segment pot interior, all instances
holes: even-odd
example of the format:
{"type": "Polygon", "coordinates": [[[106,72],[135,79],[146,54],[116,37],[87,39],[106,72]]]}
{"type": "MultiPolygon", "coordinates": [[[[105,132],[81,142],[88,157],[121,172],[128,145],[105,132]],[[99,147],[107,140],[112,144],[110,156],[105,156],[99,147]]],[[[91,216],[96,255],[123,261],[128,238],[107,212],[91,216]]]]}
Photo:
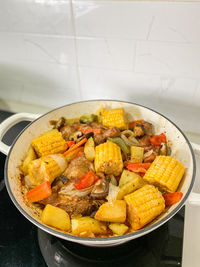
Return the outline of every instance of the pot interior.
{"type": "Polygon", "coordinates": [[[119,239],[119,241],[132,239],[151,231],[156,228],[170,218],[170,214],[173,214],[171,216],[180,209],[192,187],[194,176],[193,178],[194,165],[193,156],[187,141],[180,131],[168,120],[159,114],[147,108],[134,104],[116,101],[103,101],[97,100],[95,101],[89,101],[72,104],[56,109],[42,116],[27,127],[16,140],[9,154],[7,162],[7,178],[7,187],[11,197],[15,204],[26,217],[39,227],[61,238],[90,245],[95,243],[96,245],[113,243],[119,239]],[[52,229],[49,227],[43,225],[40,221],[38,211],[29,207],[25,204],[21,190],[20,174],[19,167],[21,165],[22,161],[26,154],[32,140],[53,127],[49,123],[50,120],[56,120],[63,116],[67,118],[77,118],[84,114],[90,114],[95,112],[99,107],[112,108],[123,107],[128,114],[129,120],[134,120],[143,119],[152,123],[156,134],[164,132],[171,144],[172,156],[176,158],[182,162],[186,168],[186,172],[178,190],[180,190],[184,195],[181,202],[170,207],[168,211],[152,222],[150,226],[132,234],[126,235],[122,237],[118,237],[103,239],[95,239],[74,237],[52,229]]]}

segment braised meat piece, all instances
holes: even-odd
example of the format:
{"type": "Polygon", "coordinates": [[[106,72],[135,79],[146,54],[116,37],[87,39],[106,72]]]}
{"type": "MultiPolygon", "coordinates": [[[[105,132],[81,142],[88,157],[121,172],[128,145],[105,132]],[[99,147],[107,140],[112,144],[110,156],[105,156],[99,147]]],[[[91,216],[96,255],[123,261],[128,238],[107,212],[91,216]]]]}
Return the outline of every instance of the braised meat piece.
{"type": "Polygon", "coordinates": [[[55,203],[55,206],[60,208],[64,210],[71,216],[73,215],[74,216],[82,214],[83,216],[90,215],[93,210],[93,203],[87,198],[81,198],[77,196],[69,197],[62,197],[64,196],[60,197],[59,198],[57,203],[55,203]]]}
{"type": "Polygon", "coordinates": [[[103,135],[106,139],[110,137],[119,137],[120,135],[120,130],[116,127],[110,127],[112,128],[108,128],[108,129],[104,131],[103,135]]]}
{"type": "Polygon", "coordinates": [[[151,146],[150,138],[152,138],[148,135],[144,135],[143,137],[137,139],[139,143],[139,146],[143,147],[147,147],[151,146]]]}
{"type": "Polygon", "coordinates": [[[69,140],[70,135],[77,131],[78,131],[79,127],[80,127],[80,123],[74,123],[70,125],[66,125],[61,128],[60,131],[61,132],[63,137],[65,140],[69,140]]]}
{"type": "Polygon", "coordinates": [[[136,137],[140,137],[146,135],[152,136],[152,124],[143,120],[142,120],[138,123],[136,123],[133,130],[136,137]]]}
{"type": "Polygon", "coordinates": [[[144,148],[144,153],[145,151],[144,156],[144,163],[149,163],[153,162],[156,157],[157,155],[158,157],[159,151],[159,147],[153,146],[148,147],[144,148]]]}
{"type": "Polygon", "coordinates": [[[83,152],[82,155],[72,160],[67,168],[63,174],[65,176],[71,180],[74,180],[75,182],[75,183],[90,170],[93,169],[93,164],[85,158],[85,156],[83,152]]]}
{"type": "Polygon", "coordinates": [[[94,135],[94,141],[96,145],[98,145],[105,142],[107,138],[112,137],[116,137],[120,136],[120,130],[116,127],[113,127],[109,128],[105,129],[107,130],[102,130],[102,132],[103,133],[94,135]]]}
{"type": "Polygon", "coordinates": [[[144,130],[145,134],[151,136],[152,136],[152,124],[148,122],[143,120],[142,123],[144,130]]]}
{"type": "Polygon", "coordinates": [[[133,131],[135,136],[137,137],[138,136],[143,136],[145,133],[143,125],[141,124],[136,123],[136,125],[134,127],[134,131],[133,131]]]}

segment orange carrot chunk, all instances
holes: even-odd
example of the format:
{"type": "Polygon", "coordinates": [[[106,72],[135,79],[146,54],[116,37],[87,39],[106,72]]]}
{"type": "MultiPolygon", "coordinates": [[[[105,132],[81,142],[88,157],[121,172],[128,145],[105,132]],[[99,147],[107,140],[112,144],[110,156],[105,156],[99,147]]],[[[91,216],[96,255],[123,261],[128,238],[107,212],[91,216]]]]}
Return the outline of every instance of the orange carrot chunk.
{"type": "Polygon", "coordinates": [[[159,134],[161,135],[156,135],[150,138],[151,145],[152,144],[156,146],[160,146],[162,142],[163,143],[167,143],[167,141],[166,137],[164,133],[159,134]]]}
{"type": "Polygon", "coordinates": [[[133,121],[129,123],[129,129],[133,129],[135,127],[136,123],[140,125],[141,125],[143,120],[135,120],[137,121],[133,121]]]}
{"type": "Polygon", "coordinates": [[[147,169],[150,167],[151,163],[128,163],[126,166],[127,169],[133,172],[140,173],[146,173],[147,169]]]}
{"type": "Polygon", "coordinates": [[[92,185],[99,179],[91,169],[89,172],[84,175],[84,176],[80,178],[78,183],[73,185],[75,186],[74,187],[79,190],[80,190],[90,187],[92,185]]]}
{"type": "Polygon", "coordinates": [[[87,129],[81,128],[78,129],[85,135],[92,132],[95,134],[101,134],[101,129],[95,129],[89,128],[87,129]]]}
{"type": "Polygon", "coordinates": [[[170,206],[180,201],[183,195],[183,193],[181,192],[173,192],[175,193],[171,193],[163,194],[163,196],[165,200],[165,204],[166,206],[170,206]]]}
{"type": "Polygon", "coordinates": [[[68,147],[68,148],[75,144],[75,141],[67,141],[66,143],[68,147]]]}
{"type": "Polygon", "coordinates": [[[83,138],[80,142],[76,144],[71,147],[63,154],[64,156],[68,155],[68,154],[76,149],[81,146],[85,143],[87,142],[87,138],[83,138]]]}
{"type": "Polygon", "coordinates": [[[29,203],[36,202],[37,202],[44,199],[48,197],[52,194],[51,185],[49,181],[46,181],[44,182],[27,192],[27,198],[29,203]]]}

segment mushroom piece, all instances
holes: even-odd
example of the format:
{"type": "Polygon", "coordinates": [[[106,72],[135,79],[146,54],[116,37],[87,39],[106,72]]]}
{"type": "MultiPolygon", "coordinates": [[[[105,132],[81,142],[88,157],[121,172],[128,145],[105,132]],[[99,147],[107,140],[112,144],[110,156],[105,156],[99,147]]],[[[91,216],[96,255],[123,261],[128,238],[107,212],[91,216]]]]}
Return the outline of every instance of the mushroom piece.
{"type": "Polygon", "coordinates": [[[166,155],[164,156],[169,155],[171,154],[171,150],[169,146],[165,143],[162,143],[160,148],[159,153],[161,155],[166,155]]]}
{"type": "Polygon", "coordinates": [[[109,180],[107,179],[101,179],[97,181],[94,186],[91,193],[90,197],[93,199],[103,199],[108,195],[109,187],[109,180]]]}
{"type": "Polygon", "coordinates": [[[65,124],[65,118],[63,117],[61,117],[56,123],[54,127],[56,129],[60,130],[65,124]]]}

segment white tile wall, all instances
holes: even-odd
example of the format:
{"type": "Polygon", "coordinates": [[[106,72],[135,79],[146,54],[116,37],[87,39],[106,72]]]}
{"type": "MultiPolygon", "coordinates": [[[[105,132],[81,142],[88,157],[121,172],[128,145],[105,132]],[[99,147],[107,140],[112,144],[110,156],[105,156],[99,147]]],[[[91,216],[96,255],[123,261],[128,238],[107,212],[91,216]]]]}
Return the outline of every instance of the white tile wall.
{"type": "Polygon", "coordinates": [[[32,33],[39,34],[68,35],[72,35],[71,13],[70,8],[70,0],[13,0],[8,0],[4,1],[0,1],[0,31],[13,32],[32,33]]]}
{"type": "Polygon", "coordinates": [[[123,99],[147,105],[167,115],[179,124],[184,130],[200,132],[200,127],[197,123],[200,106],[200,2],[149,2],[143,1],[107,0],[7,0],[0,2],[0,97],[24,102],[53,107],[81,99],[104,98],[123,99]]]}

